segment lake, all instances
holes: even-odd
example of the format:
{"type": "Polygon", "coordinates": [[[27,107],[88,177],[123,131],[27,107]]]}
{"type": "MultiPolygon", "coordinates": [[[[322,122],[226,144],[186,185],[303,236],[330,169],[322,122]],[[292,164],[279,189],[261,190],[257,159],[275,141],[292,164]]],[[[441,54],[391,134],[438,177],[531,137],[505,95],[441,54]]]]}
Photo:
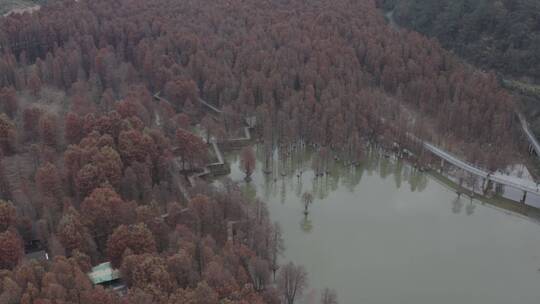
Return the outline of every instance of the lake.
{"type": "Polygon", "coordinates": [[[231,178],[241,183],[247,195],[259,197],[267,203],[272,220],[281,223],[286,248],[283,260],[305,265],[309,275],[310,285],[301,303],[319,303],[320,290],[325,287],[335,288],[341,304],[368,303],[405,303],[416,304],[449,303],[501,304],[516,303],[540,303],[540,226],[535,220],[465,197],[458,198],[457,194],[429,175],[418,171],[407,164],[381,155],[377,152],[368,153],[361,165],[355,168],[332,164],[324,177],[315,178],[312,168],[311,152],[296,153],[284,162],[278,162],[275,154],[272,174],[263,174],[262,151],[257,151],[258,159],[257,168],[249,184],[244,182],[237,155],[227,155],[231,166],[231,178]],[[313,193],[315,199],[309,210],[309,215],[305,218],[300,197],[305,191],[313,193]]]}

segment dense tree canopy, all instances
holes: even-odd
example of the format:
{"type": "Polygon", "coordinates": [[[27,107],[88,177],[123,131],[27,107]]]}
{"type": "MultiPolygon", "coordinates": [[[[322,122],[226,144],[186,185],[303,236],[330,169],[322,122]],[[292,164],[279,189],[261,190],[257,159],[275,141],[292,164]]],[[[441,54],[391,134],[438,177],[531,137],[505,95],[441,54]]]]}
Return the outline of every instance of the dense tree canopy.
{"type": "Polygon", "coordinates": [[[515,76],[529,76],[540,80],[540,13],[540,2],[533,0],[501,0],[497,1],[483,0],[449,0],[441,1],[419,0],[394,0],[388,1],[378,0],[387,9],[396,8],[394,15],[399,22],[415,30],[437,38],[444,46],[454,50],[465,57],[482,66],[500,71],[515,76]]]}
{"type": "MultiPolygon", "coordinates": [[[[24,51],[25,62],[36,62],[35,72],[41,79],[41,85],[73,90],[72,109],[81,114],[97,108],[110,110],[110,97],[123,97],[116,107],[122,118],[137,117],[142,121],[131,120],[130,124],[148,123],[152,108],[148,92],[163,92],[175,109],[198,116],[197,106],[199,95],[210,103],[230,109],[229,113],[259,114],[263,124],[273,129],[274,136],[285,142],[298,138],[343,149],[347,138],[387,133],[384,129],[402,119],[411,130],[415,126],[437,141],[445,137],[445,144],[466,155],[479,148],[488,154],[493,152],[493,147],[512,142],[509,134],[512,112],[512,101],[499,87],[494,76],[480,73],[467,68],[433,42],[415,33],[391,30],[377,12],[372,1],[339,1],[331,3],[320,0],[308,4],[301,1],[276,2],[270,1],[220,1],[204,6],[196,1],[167,1],[123,2],[112,7],[108,1],[70,3],[56,2],[31,16],[3,19],[0,42],[8,47],[23,41],[34,41],[24,51]],[[143,83],[148,89],[140,96],[129,94],[132,83],[143,83]],[[35,19],[42,25],[37,31],[30,27],[35,19]],[[73,63],[62,67],[61,62],[73,63]],[[93,105],[92,100],[104,101],[93,105]],[[81,88],[92,88],[89,93],[81,88]]],[[[143,161],[149,141],[134,130],[121,133],[118,148],[124,162],[143,161]]],[[[15,64],[23,53],[19,47],[3,56],[3,85],[23,89],[26,85],[16,80],[24,77],[15,64]]],[[[43,121],[45,143],[53,144],[54,121],[49,114],[43,121]]],[[[65,133],[69,142],[81,137],[71,130],[65,133]]],[[[75,117],[70,114],[70,128],[80,125],[75,117]]],[[[471,161],[491,162],[490,157],[471,161]]]]}
{"type": "MultiPolygon", "coordinates": [[[[472,162],[491,168],[503,168],[516,152],[512,139],[513,100],[499,86],[495,76],[467,67],[437,43],[417,33],[390,28],[372,0],[294,0],[286,1],[264,0],[128,0],[51,1],[37,12],[0,18],[0,218],[0,268],[5,269],[0,278],[0,303],[279,303],[280,298],[291,304],[308,283],[303,267],[290,264],[280,268],[278,262],[284,247],[279,226],[271,222],[263,202],[245,199],[237,185],[226,181],[219,191],[194,176],[205,173],[215,154],[208,142],[237,144],[247,141],[245,125],[253,125],[268,158],[277,145],[283,154],[296,145],[310,144],[318,150],[313,164],[318,174],[324,173],[332,156],[359,160],[366,140],[388,145],[397,142],[407,145],[408,133],[440,144],[472,162]],[[119,267],[129,292],[121,299],[100,287],[93,287],[85,274],[91,266],[110,260],[119,267]],[[45,263],[23,261],[23,245],[35,239],[55,258],[45,263]],[[273,286],[271,276],[278,271],[278,284],[273,286]]],[[[250,176],[256,163],[254,150],[245,149],[242,158],[243,170],[250,176]]],[[[328,294],[326,298],[331,303],[335,296],[328,294]]]]}

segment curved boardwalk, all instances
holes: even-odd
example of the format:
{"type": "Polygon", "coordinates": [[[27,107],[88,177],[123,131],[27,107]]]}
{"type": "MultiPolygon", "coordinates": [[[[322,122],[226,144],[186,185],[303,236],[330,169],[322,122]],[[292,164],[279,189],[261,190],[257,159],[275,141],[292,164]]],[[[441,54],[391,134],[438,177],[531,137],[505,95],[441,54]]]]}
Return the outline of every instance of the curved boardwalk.
{"type": "MultiPolygon", "coordinates": [[[[217,141],[214,138],[207,142],[206,137],[202,139],[210,146],[211,146],[217,159],[217,161],[206,165],[199,170],[187,176],[187,181],[189,182],[189,186],[194,187],[198,178],[201,178],[210,175],[219,175],[228,174],[229,170],[227,167],[217,141]]],[[[250,127],[252,126],[252,119],[247,118],[246,121],[246,127],[244,127],[244,137],[234,138],[227,139],[219,142],[219,144],[235,147],[246,145],[251,141],[250,127]]],[[[181,171],[181,167],[177,159],[175,159],[172,166],[175,183],[179,185],[180,192],[187,202],[190,198],[189,191],[184,187],[177,173],[181,171]]],[[[224,115],[227,113],[207,102],[201,98],[197,99],[200,103],[219,115],[224,115]]],[[[158,92],[153,95],[154,100],[161,101],[171,104],[168,100],[160,96],[160,92],[158,92]]]]}
{"type": "Polygon", "coordinates": [[[525,133],[530,144],[532,149],[535,151],[537,156],[540,156],[540,144],[537,139],[536,137],[530,128],[528,123],[521,112],[516,112],[517,115],[520,121],[521,126],[524,132],[525,133]]]}
{"type": "Polygon", "coordinates": [[[527,193],[532,193],[540,195],[539,189],[536,183],[530,180],[514,177],[515,176],[504,175],[498,172],[490,172],[484,169],[479,168],[465,161],[464,161],[450,153],[428,142],[422,141],[423,147],[434,154],[457,167],[486,180],[518,189],[524,191],[524,196],[523,201],[524,201],[527,193]]]}

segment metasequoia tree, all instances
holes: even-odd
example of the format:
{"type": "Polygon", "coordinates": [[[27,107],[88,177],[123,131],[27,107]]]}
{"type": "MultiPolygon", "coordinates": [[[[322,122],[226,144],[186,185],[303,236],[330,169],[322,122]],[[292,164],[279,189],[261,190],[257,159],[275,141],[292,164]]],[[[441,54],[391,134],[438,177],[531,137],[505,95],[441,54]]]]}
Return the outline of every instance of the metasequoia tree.
{"type": "Polygon", "coordinates": [[[270,272],[269,265],[268,261],[259,257],[253,256],[249,261],[249,265],[248,269],[252,280],[254,289],[258,291],[262,291],[266,286],[270,278],[270,272]]]}
{"type": "Polygon", "coordinates": [[[217,128],[216,124],[214,120],[211,116],[207,114],[201,120],[201,126],[204,128],[206,136],[206,141],[209,142],[210,142],[212,136],[215,136],[215,129],[217,128]]]}
{"type": "Polygon", "coordinates": [[[320,304],[338,304],[337,295],[337,293],[332,289],[326,288],[322,291],[321,296],[320,304]]]}
{"type": "Polygon", "coordinates": [[[194,266],[194,260],[192,256],[186,250],[180,249],[179,252],[167,258],[167,266],[169,273],[171,273],[173,278],[176,282],[179,287],[183,288],[187,287],[198,280],[199,275],[194,266]]]}
{"type": "Polygon", "coordinates": [[[302,196],[301,200],[304,207],[304,213],[306,216],[309,212],[309,207],[313,202],[314,199],[312,194],[309,192],[304,192],[304,194],[302,196]]]}
{"type": "Polygon", "coordinates": [[[74,251],[78,250],[79,252],[90,253],[93,251],[91,237],[87,229],[84,225],[80,213],[71,207],[62,216],[57,226],[57,235],[67,254],[70,254],[74,251]]]}
{"type": "Polygon", "coordinates": [[[156,253],[156,243],[150,230],[148,230],[144,224],[138,224],[129,226],[122,225],[115,229],[107,242],[107,250],[108,256],[113,266],[118,267],[121,265],[121,259],[127,249],[133,254],[156,253]]]}
{"type": "Polygon", "coordinates": [[[194,81],[185,79],[178,79],[168,82],[165,86],[165,95],[168,100],[179,107],[184,107],[187,101],[189,103],[197,101],[198,97],[198,90],[196,85],[194,81]]]}
{"type": "Polygon", "coordinates": [[[188,207],[194,216],[194,230],[198,232],[201,236],[212,228],[210,226],[212,222],[213,212],[212,204],[213,205],[208,197],[203,195],[198,195],[189,200],[188,207]]]}
{"type": "Polygon", "coordinates": [[[308,285],[307,274],[303,266],[297,266],[290,262],[283,266],[278,275],[277,284],[281,294],[283,301],[288,304],[294,304],[297,299],[302,296],[304,290],[308,285]]]}
{"type": "Polygon", "coordinates": [[[285,249],[284,242],[282,236],[282,230],[280,224],[277,222],[275,222],[272,227],[269,249],[270,261],[270,267],[272,271],[273,275],[274,282],[276,278],[276,272],[279,268],[278,261],[279,256],[282,255],[285,249]]]}
{"type": "Polygon", "coordinates": [[[18,235],[14,232],[8,229],[7,231],[0,233],[0,269],[10,269],[16,266],[19,261],[22,257],[24,253],[23,245],[22,241],[18,235]]]}
{"type": "Polygon", "coordinates": [[[65,129],[64,127],[66,143],[71,144],[77,144],[82,139],[83,135],[83,122],[80,116],[72,112],[68,112],[64,119],[65,129]]]}
{"type": "Polygon", "coordinates": [[[18,110],[19,106],[16,91],[13,87],[5,87],[0,89],[0,106],[2,109],[9,117],[14,118],[14,117],[18,110]]]}
{"type": "Polygon", "coordinates": [[[153,157],[153,149],[155,146],[153,142],[151,137],[135,129],[120,132],[118,140],[118,149],[123,161],[127,166],[133,162],[145,162],[148,157],[153,157]]]}
{"type": "Polygon", "coordinates": [[[122,221],[122,209],[124,207],[124,202],[118,194],[109,186],[103,186],[92,191],[90,195],[84,199],[81,205],[81,215],[85,218],[85,223],[90,230],[95,236],[102,237],[109,235],[122,221]]]}
{"type": "Polygon", "coordinates": [[[202,163],[206,159],[207,153],[207,146],[200,137],[190,132],[186,131],[182,129],[178,129],[176,133],[176,141],[177,145],[176,150],[178,152],[182,162],[182,169],[185,170],[186,169],[185,165],[190,164],[192,168],[196,165],[202,163]]]}
{"type": "Polygon", "coordinates": [[[34,96],[37,96],[40,91],[42,86],[42,82],[36,70],[34,68],[34,70],[31,74],[28,81],[28,86],[31,92],[34,96]]]}
{"type": "Polygon", "coordinates": [[[38,168],[35,176],[35,180],[37,188],[39,192],[42,196],[52,198],[60,202],[62,198],[62,183],[60,175],[55,165],[51,163],[46,163],[38,168]]]}
{"type": "Polygon", "coordinates": [[[255,170],[256,162],[255,153],[252,147],[248,146],[243,148],[240,154],[240,158],[241,166],[242,169],[246,175],[245,180],[249,182],[251,180],[251,176],[254,170],[255,170]]]}
{"type": "Polygon", "coordinates": [[[27,138],[34,140],[37,138],[40,118],[43,112],[42,110],[34,106],[23,109],[23,129],[27,138]]]}
{"type": "Polygon", "coordinates": [[[99,186],[101,182],[100,179],[100,173],[98,167],[93,164],[86,164],[77,172],[74,181],[78,193],[82,198],[88,194],[99,186]]]}
{"type": "Polygon", "coordinates": [[[10,227],[15,224],[17,219],[16,214],[16,210],[12,203],[9,201],[0,200],[0,232],[4,232],[5,231],[10,227]]]}
{"type": "Polygon", "coordinates": [[[45,144],[51,147],[55,148],[57,144],[58,138],[58,124],[56,115],[48,113],[40,117],[39,124],[39,131],[41,139],[45,144]]]}
{"type": "Polygon", "coordinates": [[[155,301],[160,299],[166,296],[166,294],[170,293],[173,286],[173,281],[171,275],[168,273],[166,261],[161,257],[151,254],[147,254],[133,255],[128,255],[124,258],[120,269],[122,273],[122,276],[131,288],[136,289],[138,288],[151,294],[155,301]]]}
{"type": "Polygon", "coordinates": [[[122,175],[122,170],[123,166],[122,161],[120,156],[116,150],[109,146],[103,146],[97,153],[92,156],[92,162],[95,164],[99,171],[100,178],[100,182],[107,182],[114,186],[118,186],[120,182],[122,175]]]}
{"type": "Polygon", "coordinates": [[[190,116],[184,113],[180,113],[174,118],[176,121],[179,127],[186,130],[190,127],[191,124],[191,120],[190,116]]]}
{"type": "Polygon", "coordinates": [[[0,147],[3,154],[9,154],[13,152],[15,148],[16,134],[15,124],[10,120],[8,116],[3,113],[0,116],[0,147]]]}

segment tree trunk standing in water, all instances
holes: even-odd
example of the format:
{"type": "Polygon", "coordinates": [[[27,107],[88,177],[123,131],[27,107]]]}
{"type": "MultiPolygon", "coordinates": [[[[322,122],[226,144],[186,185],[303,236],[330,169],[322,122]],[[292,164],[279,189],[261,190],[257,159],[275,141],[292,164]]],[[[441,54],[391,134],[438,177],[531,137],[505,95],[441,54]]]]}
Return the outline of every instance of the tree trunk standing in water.
{"type": "Polygon", "coordinates": [[[265,145],[265,152],[264,150],[265,156],[265,167],[264,172],[265,174],[269,174],[273,171],[270,168],[270,160],[272,156],[272,153],[271,148],[270,148],[265,145]]]}
{"type": "Polygon", "coordinates": [[[320,158],[321,164],[321,174],[324,175],[324,174],[328,175],[329,171],[329,167],[330,149],[327,147],[322,147],[319,151],[320,158]]]}
{"type": "Polygon", "coordinates": [[[472,174],[468,174],[466,179],[466,183],[471,189],[471,191],[470,195],[471,199],[473,198],[475,194],[476,184],[476,176],[472,174]]]}
{"type": "Polygon", "coordinates": [[[242,149],[241,154],[241,167],[242,169],[246,175],[245,179],[247,182],[251,181],[251,175],[255,169],[256,164],[256,160],[255,153],[252,147],[248,146],[242,149]]]}
{"type": "MultiPolygon", "coordinates": [[[[271,140],[268,135],[263,135],[263,139],[262,143],[263,147],[263,151],[265,160],[263,171],[266,174],[270,174],[272,171],[271,167],[273,159],[273,146],[271,140]]],[[[263,132],[267,133],[267,130],[263,132]]]]}
{"type": "Polygon", "coordinates": [[[278,288],[281,294],[283,299],[286,304],[294,304],[297,297],[302,295],[303,291],[308,285],[308,281],[307,274],[303,266],[296,266],[291,262],[290,262],[282,268],[279,274],[278,279],[278,288]]]}
{"type": "Polygon", "coordinates": [[[304,214],[307,216],[309,212],[309,205],[313,203],[313,196],[311,193],[307,192],[305,192],[302,196],[302,202],[304,206],[304,214]]]}
{"type": "Polygon", "coordinates": [[[287,175],[288,168],[289,154],[286,148],[286,144],[281,143],[278,148],[279,154],[279,171],[281,176],[283,177],[287,175]]]}
{"type": "Polygon", "coordinates": [[[279,268],[278,261],[278,257],[283,254],[284,249],[284,244],[282,236],[282,232],[281,227],[278,222],[274,222],[270,243],[270,247],[271,269],[273,273],[273,280],[275,283],[276,277],[276,272],[279,268]]]}
{"type": "Polygon", "coordinates": [[[312,168],[315,173],[315,178],[318,178],[324,176],[324,171],[323,166],[324,166],[323,162],[323,158],[322,158],[320,153],[319,152],[315,154],[312,159],[312,168]]]}
{"type": "Polygon", "coordinates": [[[337,294],[334,289],[325,288],[322,293],[321,296],[321,304],[338,304],[337,298],[337,294]]]}

